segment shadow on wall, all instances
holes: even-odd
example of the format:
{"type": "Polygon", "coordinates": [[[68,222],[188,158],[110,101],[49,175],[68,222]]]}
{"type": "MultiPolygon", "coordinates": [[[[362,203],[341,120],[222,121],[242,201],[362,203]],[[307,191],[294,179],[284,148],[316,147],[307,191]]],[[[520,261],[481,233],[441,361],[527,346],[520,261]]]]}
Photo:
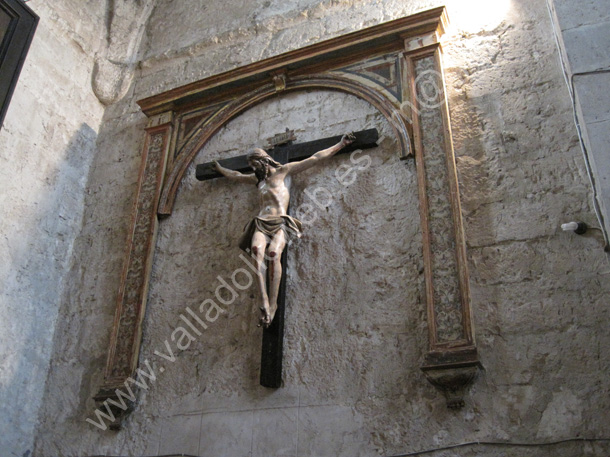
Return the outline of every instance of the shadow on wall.
{"type": "MultiPolygon", "coordinates": [[[[0,274],[3,282],[0,298],[0,310],[2,317],[0,324],[0,402],[9,414],[2,414],[0,420],[2,456],[28,456],[33,445],[34,432],[43,395],[48,372],[55,326],[65,280],[70,267],[74,241],[81,228],[84,210],[85,188],[96,145],[97,134],[88,124],[82,124],[73,136],[62,153],[52,158],[52,151],[45,151],[46,156],[38,159],[45,180],[31,179],[32,185],[22,190],[23,195],[14,195],[11,207],[4,207],[4,216],[12,219],[3,226],[9,227],[3,235],[8,254],[0,274]]],[[[24,177],[34,172],[24,168],[21,173],[24,177]]],[[[16,175],[15,180],[28,181],[16,175]]]]}

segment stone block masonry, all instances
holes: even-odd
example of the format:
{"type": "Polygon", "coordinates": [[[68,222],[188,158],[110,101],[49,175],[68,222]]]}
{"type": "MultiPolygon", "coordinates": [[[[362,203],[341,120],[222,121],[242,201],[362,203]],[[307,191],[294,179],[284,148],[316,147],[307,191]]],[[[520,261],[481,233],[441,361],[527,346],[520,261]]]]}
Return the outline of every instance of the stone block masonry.
{"type": "MultiPolygon", "coordinates": [[[[38,457],[65,455],[161,455],[166,454],[280,456],[389,456],[471,442],[550,443],[543,447],[464,446],[450,451],[456,455],[608,455],[605,442],[560,441],[571,437],[607,438],[608,382],[608,264],[595,231],[581,238],[558,230],[565,217],[595,224],[588,185],[545,1],[488,2],[447,0],[446,4],[453,24],[442,45],[471,276],[472,306],[483,371],[463,410],[453,413],[420,372],[427,340],[415,165],[398,159],[390,128],[372,107],[358,99],[331,92],[305,92],[270,100],[236,118],[209,141],[194,163],[232,156],[289,126],[301,141],[375,126],[385,138],[367,170],[318,214],[315,236],[307,234],[292,251],[287,316],[285,387],[272,392],[258,386],[260,343],[252,294],[245,290],[205,334],[176,357],[176,361],[138,401],[136,410],[120,432],[102,432],[87,423],[105,362],[146,121],[134,101],[244,64],[442,4],[436,1],[267,1],[210,3],[157,0],[137,52],[138,70],[124,97],[104,109],[90,91],[93,43],[104,36],[86,16],[91,15],[104,25],[102,8],[69,8],[74,3],[62,0],[53,8],[30,2],[42,16],[56,18],[39,27],[39,52],[34,44],[1,136],[10,217],[3,221],[4,251],[12,263],[3,272],[13,293],[8,322],[17,322],[4,344],[19,375],[10,378],[8,404],[22,409],[25,418],[9,442],[20,456],[30,449],[38,457]],[[72,168],[52,174],[72,137],[72,168]],[[23,369],[38,353],[19,348],[27,340],[46,351],[33,369],[23,369]],[[47,214],[31,209],[37,206],[53,209],[47,214]],[[35,114],[10,118],[11,111],[35,114]],[[58,316],[55,330],[46,328],[58,316]]],[[[256,195],[223,183],[197,183],[192,167],[180,188],[172,217],[160,223],[141,357],[144,361],[179,323],[181,310],[214,295],[213,281],[220,271],[232,272],[240,262],[234,243],[251,209],[257,206],[256,195]]],[[[294,184],[295,196],[332,181],[333,168],[302,175],[294,184]]]]}

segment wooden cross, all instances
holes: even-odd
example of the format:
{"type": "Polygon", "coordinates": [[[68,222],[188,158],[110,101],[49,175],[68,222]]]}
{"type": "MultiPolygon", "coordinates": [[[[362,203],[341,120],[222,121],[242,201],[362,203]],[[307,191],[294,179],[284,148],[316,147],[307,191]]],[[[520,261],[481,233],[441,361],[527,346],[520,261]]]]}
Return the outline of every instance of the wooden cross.
{"type": "MultiPolygon", "coordinates": [[[[286,284],[286,274],[282,274],[277,303],[277,309],[272,324],[267,328],[263,329],[263,338],[261,360],[260,384],[265,387],[276,388],[281,387],[282,375],[282,363],[286,284]]],[[[318,151],[328,148],[336,144],[341,140],[342,136],[336,136],[302,143],[278,145],[267,151],[275,160],[282,164],[306,159],[318,151]]],[[[357,140],[340,150],[337,154],[342,154],[364,149],[376,147],[379,136],[377,129],[369,129],[353,133],[357,140]]],[[[252,172],[245,155],[218,161],[224,167],[246,173],[252,172]]],[[[214,161],[197,165],[196,170],[196,178],[201,181],[222,177],[222,175],[216,171],[214,161]]],[[[282,254],[281,262],[283,271],[286,272],[288,246],[287,245],[282,254]]]]}

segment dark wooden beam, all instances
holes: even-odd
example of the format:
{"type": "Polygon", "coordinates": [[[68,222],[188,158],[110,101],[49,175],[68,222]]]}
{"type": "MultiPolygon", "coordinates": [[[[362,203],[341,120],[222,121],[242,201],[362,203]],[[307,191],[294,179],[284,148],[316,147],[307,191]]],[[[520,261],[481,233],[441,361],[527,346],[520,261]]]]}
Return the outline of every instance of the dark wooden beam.
{"type": "MultiPolygon", "coordinates": [[[[341,141],[342,135],[296,144],[281,145],[269,150],[268,153],[277,161],[283,164],[305,159],[317,152],[332,146],[341,141]]],[[[367,149],[377,147],[377,143],[379,136],[377,129],[376,128],[355,132],[356,140],[355,142],[339,151],[338,154],[349,153],[359,149],[367,149]]],[[[219,160],[219,163],[226,168],[246,173],[253,172],[246,161],[246,155],[243,155],[227,159],[219,160]]],[[[216,171],[214,162],[208,162],[203,164],[198,164],[196,168],[196,178],[201,181],[222,177],[222,175],[216,171]]]]}
{"type": "MultiPolygon", "coordinates": [[[[283,342],[286,293],[286,274],[282,274],[278,295],[277,310],[270,326],[263,330],[263,336],[261,356],[260,384],[265,387],[272,388],[281,388],[282,380],[283,342]]],[[[316,152],[337,144],[341,140],[342,135],[296,144],[280,145],[268,150],[275,160],[283,164],[308,158],[316,152]]],[[[356,141],[343,149],[338,153],[348,153],[360,149],[376,148],[379,135],[376,128],[355,132],[356,141]]],[[[221,165],[227,168],[247,173],[252,171],[247,162],[246,155],[243,155],[219,161],[221,165]]],[[[196,170],[196,178],[201,181],[222,177],[215,169],[214,161],[197,165],[196,170]]],[[[284,272],[286,271],[288,246],[287,245],[282,254],[281,260],[284,272]]]]}
{"type": "Polygon", "coordinates": [[[281,277],[277,303],[277,309],[271,325],[263,330],[263,335],[261,357],[260,385],[269,388],[281,388],[282,378],[283,342],[286,292],[286,272],[288,246],[286,246],[282,254],[281,261],[284,272],[281,277]]]}

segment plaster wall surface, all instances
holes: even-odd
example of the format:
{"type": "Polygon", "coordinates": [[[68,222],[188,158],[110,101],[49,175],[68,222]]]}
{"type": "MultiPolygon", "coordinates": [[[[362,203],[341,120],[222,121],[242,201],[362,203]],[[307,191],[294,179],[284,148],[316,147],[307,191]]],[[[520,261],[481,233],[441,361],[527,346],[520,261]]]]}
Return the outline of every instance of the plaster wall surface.
{"type": "Polygon", "coordinates": [[[260,345],[255,289],[241,290],[210,327],[181,351],[176,351],[181,314],[215,295],[221,281],[243,266],[234,242],[257,204],[252,192],[224,182],[195,182],[192,168],[182,184],[173,215],[160,224],[141,358],[157,371],[157,379],[141,394],[135,411],[120,432],[101,431],[84,420],[95,416],[92,398],[101,385],[137,174],[145,120],[134,101],[241,65],[442,4],[436,1],[242,2],[232,0],[217,4],[158,1],[150,17],[140,52],[141,66],[124,98],[106,108],[86,193],[83,227],[74,244],[74,258],[54,340],[52,363],[34,452],[35,456],[140,455],[178,454],[256,456],[386,456],[477,441],[505,442],[509,444],[462,447],[451,451],[456,455],[607,455],[607,444],[580,441],[523,449],[510,442],[549,443],[578,437],[607,438],[608,380],[608,264],[595,230],[582,238],[559,231],[560,223],[576,218],[595,225],[589,188],[546,6],[544,1],[478,2],[446,1],[453,26],[444,40],[444,60],[467,243],[477,343],[484,368],[460,411],[447,410],[443,396],[426,382],[419,369],[428,346],[421,269],[421,244],[413,162],[399,162],[388,126],[372,108],[360,100],[334,93],[318,92],[295,94],[266,102],[232,121],[201,151],[195,162],[234,155],[287,127],[297,129],[300,142],[375,125],[386,137],[357,181],[345,188],[332,176],[337,167],[350,164],[350,157],[337,157],[333,164],[295,179],[295,203],[303,202],[306,189],[330,186],[331,195],[341,195],[319,209],[319,218],[290,252],[289,285],[284,387],[272,392],[257,386],[260,345]],[[176,352],[176,362],[166,362],[154,352],[168,353],[165,339],[176,352]]]}
{"type": "Polygon", "coordinates": [[[103,107],[91,91],[92,51],[97,44],[99,17],[94,8],[83,9],[74,7],[81,2],[32,2],[28,5],[39,15],[40,21],[24,65],[0,134],[0,204],[2,211],[0,222],[0,315],[0,404],[3,410],[0,420],[0,454],[8,456],[25,456],[33,449],[34,433],[53,347],[53,335],[64,288],[64,279],[70,268],[75,239],[80,229],[84,210],[85,186],[94,152],[98,129],[103,113],[103,107]]]}
{"type": "Polygon", "coordinates": [[[610,6],[606,0],[591,0],[577,4],[572,2],[561,0],[549,1],[553,17],[557,41],[563,57],[567,81],[573,96],[577,122],[582,133],[584,150],[591,164],[592,175],[607,231],[610,227],[610,156],[607,151],[610,140],[610,96],[607,89],[610,85],[610,52],[606,44],[610,39],[610,6]]]}

